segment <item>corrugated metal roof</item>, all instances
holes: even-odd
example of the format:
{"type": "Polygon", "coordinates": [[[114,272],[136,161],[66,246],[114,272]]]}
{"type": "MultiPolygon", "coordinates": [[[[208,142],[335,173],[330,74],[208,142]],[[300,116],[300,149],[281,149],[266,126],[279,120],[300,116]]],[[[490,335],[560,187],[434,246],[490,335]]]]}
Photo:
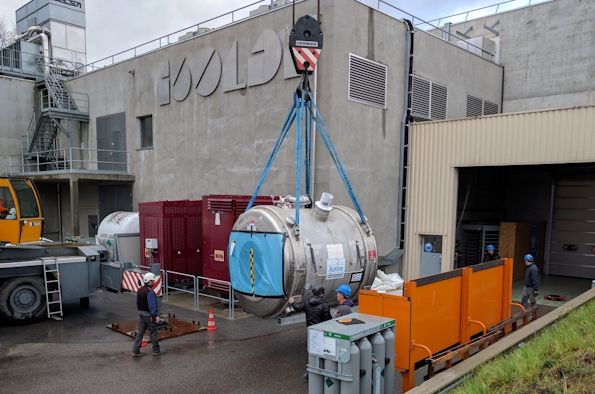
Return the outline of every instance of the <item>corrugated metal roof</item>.
{"type": "Polygon", "coordinates": [[[404,274],[407,279],[419,276],[419,264],[421,257],[421,234],[443,235],[442,271],[452,269],[454,252],[458,180],[457,167],[532,165],[595,162],[595,106],[504,114],[468,119],[415,123],[411,129],[407,210],[406,246],[404,274]]]}

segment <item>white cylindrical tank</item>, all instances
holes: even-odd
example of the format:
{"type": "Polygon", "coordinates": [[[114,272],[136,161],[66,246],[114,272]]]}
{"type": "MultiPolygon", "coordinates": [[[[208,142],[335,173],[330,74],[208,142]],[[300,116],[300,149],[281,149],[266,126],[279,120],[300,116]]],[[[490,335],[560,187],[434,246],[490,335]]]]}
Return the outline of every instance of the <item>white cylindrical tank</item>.
{"type": "Polygon", "coordinates": [[[325,298],[330,305],[336,305],[336,288],[342,284],[349,284],[353,295],[363,286],[370,285],[373,281],[377,267],[377,244],[372,232],[368,234],[358,215],[353,209],[342,206],[331,206],[328,197],[320,210],[316,203],[313,209],[300,209],[300,225],[299,237],[294,234],[293,226],[296,209],[273,206],[257,206],[242,214],[235,223],[230,240],[229,260],[232,285],[244,309],[250,313],[262,317],[275,317],[282,313],[288,305],[288,298],[292,296],[301,296],[302,301],[307,301],[313,287],[319,284],[325,288],[325,298]],[[258,261],[258,253],[268,247],[250,246],[251,238],[262,234],[282,235],[282,260],[276,258],[264,257],[264,261],[258,261]],[[273,280],[274,274],[260,265],[277,265],[282,272],[282,294],[276,293],[271,296],[261,296],[263,280],[273,280]],[[236,245],[244,250],[236,250],[236,245]]]}
{"type": "Polygon", "coordinates": [[[106,216],[101,222],[98,228],[98,232],[96,236],[96,243],[103,246],[107,249],[109,260],[114,260],[114,255],[115,235],[126,234],[139,234],[139,216],[138,212],[129,212],[117,211],[106,216]]]}

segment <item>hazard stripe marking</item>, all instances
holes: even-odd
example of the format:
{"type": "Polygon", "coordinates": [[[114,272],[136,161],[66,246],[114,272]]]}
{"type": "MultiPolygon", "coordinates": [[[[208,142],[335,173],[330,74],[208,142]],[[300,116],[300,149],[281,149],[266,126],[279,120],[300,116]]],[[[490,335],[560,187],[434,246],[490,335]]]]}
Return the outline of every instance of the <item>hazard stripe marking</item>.
{"type": "MultiPolygon", "coordinates": [[[[126,290],[137,292],[142,285],[138,285],[140,280],[142,284],[144,273],[135,272],[131,271],[124,271],[123,274],[121,287],[126,290]]],[[[162,280],[161,276],[156,276],[155,282],[152,288],[158,297],[162,295],[162,280]]]]}
{"type": "Polygon", "coordinates": [[[315,69],[317,61],[320,55],[320,49],[312,48],[293,47],[292,52],[296,61],[299,70],[305,70],[305,63],[308,62],[308,71],[312,71],[315,69]]]}

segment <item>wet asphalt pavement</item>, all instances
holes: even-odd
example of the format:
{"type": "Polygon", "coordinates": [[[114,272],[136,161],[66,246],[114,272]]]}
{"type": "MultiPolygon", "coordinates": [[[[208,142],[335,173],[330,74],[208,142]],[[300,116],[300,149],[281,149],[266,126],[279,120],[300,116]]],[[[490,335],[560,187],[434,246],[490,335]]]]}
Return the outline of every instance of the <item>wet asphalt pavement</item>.
{"type": "MultiPolygon", "coordinates": [[[[302,378],[307,357],[306,346],[306,327],[301,325],[278,327],[275,321],[251,317],[234,321],[217,319],[217,332],[205,331],[163,341],[162,348],[168,352],[160,357],[150,356],[150,347],[143,349],[146,356],[131,358],[132,339],[106,328],[106,324],[136,319],[134,296],[127,294],[119,295],[103,291],[92,295],[90,310],[79,309],[78,305],[66,306],[64,321],[45,320],[39,323],[23,326],[0,325],[0,393],[196,393],[307,393],[307,384],[302,378]]],[[[182,309],[164,304],[161,313],[173,312],[178,319],[199,320],[206,327],[207,314],[182,309]]]]}

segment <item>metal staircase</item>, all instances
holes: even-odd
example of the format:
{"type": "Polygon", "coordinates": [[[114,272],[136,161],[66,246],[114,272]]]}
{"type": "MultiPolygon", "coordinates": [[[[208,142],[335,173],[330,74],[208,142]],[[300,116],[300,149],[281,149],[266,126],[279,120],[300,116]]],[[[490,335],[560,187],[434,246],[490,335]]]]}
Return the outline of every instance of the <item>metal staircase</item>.
{"type": "Polygon", "coordinates": [[[39,161],[50,163],[60,163],[58,169],[56,164],[44,167],[47,170],[64,169],[70,166],[64,157],[60,157],[59,135],[62,134],[70,141],[71,134],[69,125],[71,121],[88,122],[88,113],[81,109],[73,96],[65,85],[61,76],[51,65],[49,70],[37,84],[39,95],[29,127],[26,140],[26,156],[30,159],[34,158],[39,161]]]}
{"type": "Polygon", "coordinates": [[[47,313],[48,318],[58,320],[62,320],[63,313],[61,291],[59,266],[56,258],[42,258],[43,264],[46,299],[47,313]]]}

